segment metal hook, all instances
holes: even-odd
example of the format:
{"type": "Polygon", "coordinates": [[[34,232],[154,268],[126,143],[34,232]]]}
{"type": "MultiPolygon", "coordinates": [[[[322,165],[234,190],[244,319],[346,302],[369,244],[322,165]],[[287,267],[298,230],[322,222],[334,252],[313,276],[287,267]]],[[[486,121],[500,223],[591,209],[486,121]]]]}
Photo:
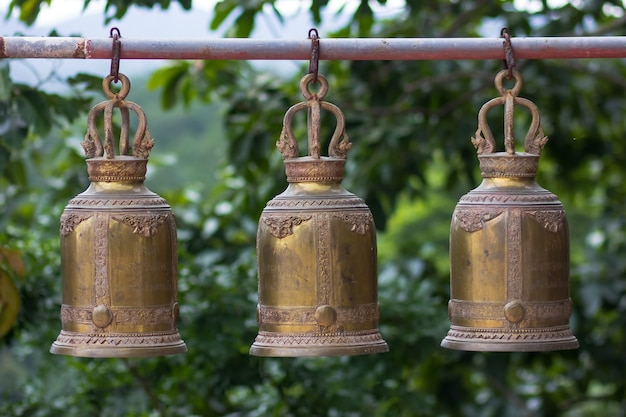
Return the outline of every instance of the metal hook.
{"type": "Polygon", "coordinates": [[[120,53],[121,53],[121,40],[120,42],[121,35],[120,31],[117,27],[113,27],[110,31],[110,35],[113,39],[112,50],[112,57],[110,70],[110,74],[113,78],[114,83],[118,83],[119,79],[120,53]]]}
{"type": "Polygon", "coordinates": [[[504,50],[505,54],[505,58],[503,61],[503,65],[504,69],[508,71],[507,78],[509,80],[513,78],[513,70],[516,65],[514,51],[511,42],[510,36],[510,32],[508,27],[502,27],[500,34],[501,38],[504,38],[503,45],[504,50]]]}
{"type": "Polygon", "coordinates": [[[313,75],[312,83],[317,83],[318,79],[319,57],[320,44],[319,41],[319,35],[317,29],[311,28],[308,33],[308,38],[311,39],[311,55],[309,67],[309,74],[313,75]]]}

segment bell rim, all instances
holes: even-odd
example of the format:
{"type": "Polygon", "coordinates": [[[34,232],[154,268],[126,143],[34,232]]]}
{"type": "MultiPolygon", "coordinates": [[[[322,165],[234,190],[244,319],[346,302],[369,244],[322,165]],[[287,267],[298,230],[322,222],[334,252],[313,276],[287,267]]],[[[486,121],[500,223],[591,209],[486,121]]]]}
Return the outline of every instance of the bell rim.
{"type": "Polygon", "coordinates": [[[188,348],[182,339],[177,342],[159,345],[141,346],[128,346],[124,347],[114,346],[96,346],[74,345],[63,344],[55,341],[50,348],[50,353],[58,355],[62,355],[78,357],[101,358],[131,358],[146,357],[165,356],[186,353],[188,348]]]}
{"type": "Polygon", "coordinates": [[[518,331],[503,329],[494,329],[460,328],[453,325],[445,338],[441,341],[440,346],[449,349],[465,351],[500,352],[529,352],[571,350],[579,348],[579,343],[577,339],[572,333],[568,326],[549,327],[535,330],[542,330],[531,332],[518,331]],[[479,339],[481,331],[491,333],[490,337],[479,339]],[[559,337],[546,338],[542,336],[553,336],[557,332],[563,332],[559,337]],[[533,333],[540,336],[532,339],[526,339],[533,333]],[[525,337],[520,341],[518,337],[525,337]]]}
{"type": "Polygon", "coordinates": [[[164,356],[187,352],[187,347],[180,334],[176,329],[164,332],[124,333],[87,333],[62,330],[53,343],[49,351],[54,354],[82,357],[103,358],[164,356]]]}
{"type": "Polygon", "coordinates": [[[255,343],[250,347],[249,354],[253,356],[266,357],[309,357],[332,356],[352,356],[381,353],[385,353],[389,351],[388,344],[383,340],[373,343],[362,344],[340,345],[308,346],[293,345],[271,346],[255,343]]]}
{"type": "Polygon", "coordinates": [[[497,342],[493,341],[489,342],[472,342],[452,340],[444,338],[439,346],[448,349],[464,351],[489,352],[534,352],[568,350],[579,349],[579,343],[575,336],[570,337],[565,340],[555,341],[541,341],[518,343],[520,342],[497,342]]]}

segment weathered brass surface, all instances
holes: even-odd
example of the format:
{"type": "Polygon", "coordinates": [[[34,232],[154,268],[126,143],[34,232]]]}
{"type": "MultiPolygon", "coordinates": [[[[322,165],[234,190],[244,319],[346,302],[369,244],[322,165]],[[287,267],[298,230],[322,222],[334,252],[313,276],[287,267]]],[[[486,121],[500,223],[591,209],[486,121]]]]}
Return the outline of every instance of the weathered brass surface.
{"type": "Polygon", "coordinates": [[[452,349],[478,351],[546,351],[578,348],[578,344],[569,327],[571,304],[569,292],[569,240],[567,219],[562,205],[555,195],[539,186],[535,181],[540,153],[547,140],[541,128],[538,110],[531,101],[517,97],[523,83],[518,72],[513,72],[516,84],[510,91],[502,87],[503,77],[509,72],[503,71],[496,76],[495,84],[503,96],[487,102],[479,112],[479,127],[471,142],[476,146],[483,180],[479,186],[461,198],[453,214],[450,233],[451,297],[449,302],[450,330],[440,345],[452,349]],[[532,123],[524,142],[524,152],[516,152],[513,134],[513,107],[516,103],[531,111],[532,123]],[[505,152],[495,152],[495,142],[486,120],[487,111],[502,103],[505,107],[505,152]]]}
{"type": "Polygon", "coordinates": [[[389,351],[378,330],[379,310],[377,294],[377,256],[375,228],[371,212],[362,199],[345,190],[341,184],[347,152],[351,146],[345,133],[343,115],[337,107],[322,100],[328,89],[327,81],[319,75],[320,89],[315,95],[308,91],[313,77],[309,75],[302,79],[301,88],[306,101],[292,107],[286,112],[281,137],[277,144],[284,158],[289,185],[287,189],[268,203],[260,218],[257,237],[259,300],[257,311],[259,331],[249,354],[260,356],[332,356],[369,354],[389,351]],[[309,116],[309,156],[298,158],[298,148],[291,126],[292,117],[297,111],[307,109],[309,116]],[[329,157],[320,156],[319,127],[321,109],[326,109],[337,117],[337,125],[329,146],[329,157]]]}
{"type": "Polygon", "coordinates": [[[110,91],[111,76],[104,79],[103,86],[110,100],[96,105],[88,115],[88,132],[83,143],[86,155],[90,184],[87,190],[70,201],[62,214],[60,231],[63,280],[63,293],[61,311],[62,331],[50,349],[51,353],[87,357],[135,357],[167,355],[186,352],[186,346],[179,335],[176,325],[179,313],[177,301],[177,256],[175,219],[167,202],[144,186],[148,155],[154,143],[147,129],[145,114],[138,105],[124,100],[130,86],[129,80],[122,74],[118,74],[123,84],[122,90],[116,95],[110,91]],[[112,133],[112,113],[114,108],[121,108],[122,120],[119,155],[115,154],[112,133]],[[129,153],[128,133],[129,109],[137,113],[139,123],[132,147],[132,157],[129,153]],[[103,145],[95,125],[96,115],[104,110],[105,140],[103,145]]]}

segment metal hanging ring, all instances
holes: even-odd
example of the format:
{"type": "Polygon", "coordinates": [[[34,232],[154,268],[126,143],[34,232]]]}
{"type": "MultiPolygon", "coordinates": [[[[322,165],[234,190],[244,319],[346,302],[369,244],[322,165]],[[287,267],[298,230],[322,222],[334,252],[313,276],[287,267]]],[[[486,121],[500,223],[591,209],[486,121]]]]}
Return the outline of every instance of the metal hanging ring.
{"type": "Polygon", "coordinates": [[[499,71],[494,80],[495,87],[499,91],[502,96],[504,96],[508,93],[514,97],[518,96],[521,90],[523,83],[521,75],[518,71],[511,69],[499,71]],[[507,79],[515,78],[515,83],[511,89],[506,89],[503,85],[503,78],[506,76],[507,79]],[[512,74],[510,78],[508,74],[512,74]]]}
{"type": "Polygon", "coordinates": [[[308,38],[311,39],[311,56],[309,66],[309,74],[313,74],[313,83],[318,83],[319,54],[320,46],[319,39],[319,35],[317,29],[311,28],[308,33],[308,38]]]}
{"type": "Polygon", "coordinates": [[[104,78],[102,83],[102,87],[105,94],[109,99],[118,99],[122,100],[126,98],[130,90],[131,86],[129,79],[122,73],[118,73],[118,80],[122,80],[122,85],[120,91],[116,93],[111,90],[111,82],[115,81],[114,75],[110,75],[104,78]]]}
{"type": "Polygon", "coordinates": [[[516,65],[514,51],[511,42],[510,36],[510,32],[508,27],[504,27],[501,30],[500,35],[503,39],[504,37],[503,46],[505,54],[505,58],[503,61],[503,66],[505,70],[508,70],[507,79],[513,79],[513,70],[516,65]]]}
{"type": "Polygon", "coordinates": [[[321,100],[326,96],[329,87],[326,78],[320,75],[316,77],[314,74],[307,74],[301,79],[300,84],[300,89],[303,96],[306,100],[316,99],[321,100]],[[311,85],[316,83],[320,83],[320,89],[316,92],[312,92],[310,89],[311,85]]]}
{"type": "Polygon", "coordinates": [[[121,42],[120,40],[121,36],[120,30],[116,27],[112,27],[110,31],[110,35],[113,39],[112,48],[112,57],[110,70],[110,74],[116,84],[119,80],[119,68],[120,64],[121,42]]]}

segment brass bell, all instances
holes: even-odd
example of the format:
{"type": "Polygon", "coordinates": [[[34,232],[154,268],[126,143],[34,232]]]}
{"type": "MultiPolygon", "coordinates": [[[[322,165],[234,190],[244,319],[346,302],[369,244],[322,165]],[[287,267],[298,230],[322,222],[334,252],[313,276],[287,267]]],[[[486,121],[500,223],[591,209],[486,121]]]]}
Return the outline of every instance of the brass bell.
{"type": "Polygon", "coordinates": [[[342,111],[333,104],[322,101],[328,90],[328,84],[325,78],[318,74],[319,89],[317,93],[310,92],[308,87],[316,81],[311,73],[302,79],[300,87],[306,101],[292,106],[285,114],[282,133],[277,145],[283,156],[289,185],[285,191],[268,202],[261,215],[258,227],[257,242],[259,299],[257,309],[259,331],[249,353],[258,356],[335,356],[369,354],[389,351],[378,330],[379,310],[377,291],[377,255],[375,227],[371,212],[362,199],[345,190],[341,184],[347,153],[351,145],[345,132],[345,121],[342,111]],[[294,113],[308,109],[308,134],[309,156],[298,157],[298,148],[291,125],[294,113]],[[330,111],[337,118],[337,125],[329,145],[329,157],[320,156],[320,109],[330,111]]]}
{"type": "Polygon", "coordinates": [[[505,70],[495,76],[495,85],[502,96],[485,103],[479,113],[478,129],[472,141],[478,152],[482,183],[460,199],[452,216],[450,238],[451,294],[449,303],[450,329],[441,344],[445,348],[474,351],[545,351],[575,349],[579,345],[570,328],[571,301],[569,291],[569,240],[567,219],[562,205],[555,195],[539,186],[535,181],[540,153],[548,139],[542,131],[538,109],[531,101],[517,96],[523,83],[518,71],[512,71],[516,83],[511,90],[502,87],[503,77],[509,73],[505,70]],[[513,116],[514,104],[528,109],[532,117],[531,125],[524,142],[524,152],[516,152],[513,133],[513,116]],[[488,110],[498,105],[504,105],[505,135],[504,141],[506,152],[495,152],[495,140],[486,120],[488,110]]]}
{"type": "Polygon", "coordinates": [[[137,104],[124,100],[130,89],[130,82],[126,76],[118,74],[123,86],[117,95],[110,90],[113,75],[103,79],[103,89],[110,99],[93,107],[88,116],[88,131],[82,144],[87,158],[86,162],[91,183],[88,189],[71,200],[62,214],[60,233],[63,288],[61,312],[62,330],[49,351],[55,354],[89,357],[138,357],[167,355],[186,352],[186,346],[179,335],[176,324],[179,313],[177,301],[177,241],[175,221],[171,208],[164,199],[147,189],[144,184],[149,153],[154,143],[148,131],[144,112],[137,104]],[[119,108],[122,116],[118,156],[113,141],[112,116],[114,108],[119,108]],[[137,114],[138,125],[129,156],[129,109],[137,114]],[[105,139],[103,145],[95,124],[98,112],[104,112],[105,139]]]}

